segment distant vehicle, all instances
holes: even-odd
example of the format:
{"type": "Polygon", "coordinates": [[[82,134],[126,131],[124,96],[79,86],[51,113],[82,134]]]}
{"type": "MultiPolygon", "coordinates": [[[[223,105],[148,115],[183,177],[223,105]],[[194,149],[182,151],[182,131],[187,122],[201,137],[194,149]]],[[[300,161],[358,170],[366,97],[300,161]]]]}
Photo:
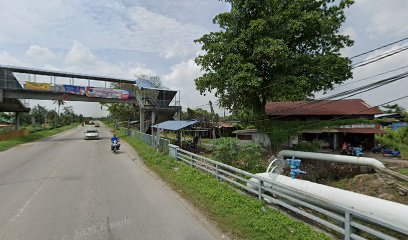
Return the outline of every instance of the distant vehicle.
{"type": "Polygon", "coordinates": [[[88,125],[89,124],[90,125],[94,125],[95,123],[93,121],[89,121],[88,125]]]}
{"type": "Polygon", "coordinates": [[[94,129],[89,129],[85,131],[84,134],[85,140],[94,139],[99,139],[100,132],[98,130],[94,129]]]}
{"type": "Polygon", "coordinates": [[[95,122],[94,126],[96,127],[100,127],[100,123],[99,122],[95,122]]]}

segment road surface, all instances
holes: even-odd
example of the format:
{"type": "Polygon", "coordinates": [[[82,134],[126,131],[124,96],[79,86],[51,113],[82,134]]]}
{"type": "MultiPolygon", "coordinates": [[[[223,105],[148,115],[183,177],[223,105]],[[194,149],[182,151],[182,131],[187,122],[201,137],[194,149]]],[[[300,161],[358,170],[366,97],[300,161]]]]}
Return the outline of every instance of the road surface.
{"type": "Polygon", "coordinates": [[[137,156],[128,145],[122,144],[121,152],[116,155],[109,151],[111,133],[103,125],[101,129],[101,140],[83,140],[83,127],[78,127],[48,139],[22,145],[0,153],[0,239],[42,240],[95,239],[189,239],[193,240],[221,238],[220,233],[189,205],[145,168],[137,156]]]}

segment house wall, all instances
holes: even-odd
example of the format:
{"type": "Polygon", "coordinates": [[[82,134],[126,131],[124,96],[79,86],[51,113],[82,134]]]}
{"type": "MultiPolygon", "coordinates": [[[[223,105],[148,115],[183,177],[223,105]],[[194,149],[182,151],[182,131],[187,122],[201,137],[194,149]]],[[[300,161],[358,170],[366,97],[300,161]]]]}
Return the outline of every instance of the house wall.
{"type": "Polygon", "coordinates": [[[259,144],[264,147],[269,147],[271,146],[271,142],[269,137],[267,134],[263,133],[241,133],[236,135],[236,137],[239,139],[240,143],[249,143],[254,142],[259,144]]]}

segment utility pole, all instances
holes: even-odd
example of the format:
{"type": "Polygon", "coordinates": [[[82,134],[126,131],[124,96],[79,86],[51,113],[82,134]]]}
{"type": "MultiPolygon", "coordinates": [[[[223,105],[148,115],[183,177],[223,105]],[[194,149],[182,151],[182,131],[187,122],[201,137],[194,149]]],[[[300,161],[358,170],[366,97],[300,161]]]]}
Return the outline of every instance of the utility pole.
{"type": "Polygon", "coordinates": [[[213,107],[211,99],[209,102],[210,106],[211,113],[212,127],[212,131],[213,139],[216,139],[215,126],[215,113],[213,107]]]}

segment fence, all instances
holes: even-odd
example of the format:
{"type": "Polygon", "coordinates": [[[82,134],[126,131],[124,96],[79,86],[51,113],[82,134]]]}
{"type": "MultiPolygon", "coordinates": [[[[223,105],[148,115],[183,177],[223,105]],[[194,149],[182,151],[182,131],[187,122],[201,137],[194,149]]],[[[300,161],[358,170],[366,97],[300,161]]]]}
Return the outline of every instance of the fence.
{"type": "Polygon", "coordinates": [[[160,150],[163,151],[167,151],[169,147],[170,141],[166,139],[156,137],[148,134],[142,133],[138,131],[130,129],[125,129],[126,134],[132,137],[139,139],[145,143],[145,144],[156,147],[160,150]]]}
{"type": "MultiPolygon", "coordinates": [[[[246,191],[269,203],[276,205],[299,215],[300,217],[308,219],[325,227],[344,237],[344,239],[354,239],[358,240],[374,237],[382,239],[408,239],[408,229],[395,226],[366,214],[360,213],[354,209],[343,206],[335,205],[329,202],[317,198],[312,195],[303,193],[289,187],[245,171],[181,149],[177,146],[170,144],[166,141],[165,145],[159,146],[162,148],[168,148],[169,155],[192,167],[208,173],[212,175],[219,180],[227,182],[235,187],[246,191]]],[[[152,142],[153,137],[147,134],[130,132],[128,130],[128,135],[132,136],[143,135],[139,138],[148,144],[152,142]],[[151,139],[146,141],[142,139],[151,139]],[[145,135],[150,137],[142,137],[145,135]]]]}

